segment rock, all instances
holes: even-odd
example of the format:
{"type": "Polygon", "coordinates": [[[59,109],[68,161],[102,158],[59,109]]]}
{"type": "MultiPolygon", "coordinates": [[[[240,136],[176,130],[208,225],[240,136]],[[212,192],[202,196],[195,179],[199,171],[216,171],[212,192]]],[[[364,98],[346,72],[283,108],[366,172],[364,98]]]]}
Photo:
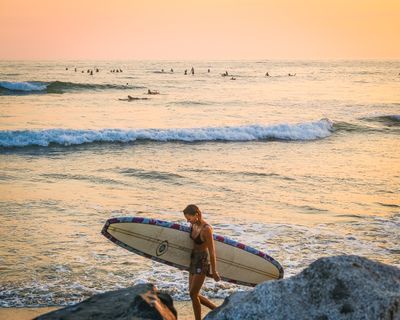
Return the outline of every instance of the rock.
{"type": "Polygon", "coordinates": [[[159,293],[152,284],[141,284],[129,288],[108,292],[96,295],[75,305],[51,312],[40,316],[34,319],[41,320],[53,320],[57,319],[61,320],[83,320],[87,319],[106,320],[114,319],[123,320],[156,319],[177,320],[177,313],[174,307],[172,298],[167,293],[159,293]]]}
{"type": "Polygon", "coordinates": [[[271,281],[260,284],[250,291],[236,293],[227,298],[222,305],[211,312],[204,318],[208,320],[237,319],[268,319],[275,320],[286,319],[290,320],[307,319],[323,320],[352,319],[369,320],[386,319],[391,320],[400,319],[400,269],[356,256],[336,256],[317,260],[299,274],[290,278],[276,281],[271,281]]]}

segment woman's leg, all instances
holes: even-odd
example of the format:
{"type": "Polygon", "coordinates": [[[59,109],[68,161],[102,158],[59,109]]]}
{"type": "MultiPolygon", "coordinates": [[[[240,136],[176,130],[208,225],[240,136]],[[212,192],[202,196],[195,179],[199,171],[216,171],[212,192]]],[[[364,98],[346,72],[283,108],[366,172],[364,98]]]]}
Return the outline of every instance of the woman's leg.
{"type": "MultiPolygon", "coordinates": [[[[201,304],[212,310],[216,308],[216,305],[214,304],[209,300],[205,297],[199,294],[198,295],[199,299],[201,304]]],[[[189,275],[189,293],[190,291],[192,281],[193,277],[193,276],[190,272],[189,275]]]]}
{"type": "MultiPolygon", "coordinates": [[[[200,294],[199,295],[200,303],[204,306],[212,310],[214,310],[217,306],[205,297],[200,294]]],[[[193,276],[190,272],[189,275],[189,293],[190,291],[190,287],[192,283],[193,276]]]]}
{"type": "Polygon", "coordinates": [[[193,274],[191,273],[189,273],[189,284],[188,289],[190,293],[190,291],[191,285],[193,277],[193,274]]]}
{"type": "Polygon", "coordinates": [[[190,289],[189,291],[192,302],[193,309],[195,317],[196,320],[201,320],[201,307],[199,293],[205,279],[205,274],[193,274],[192,276],[191,274],[191,279],[189,278],[190,285],[190,289]]]}
{"type": "Polygon", "coordinates": [[[200,303],[205,306],[212,310],[214,310],[216,307],[216,305],[214,304],[209,300],[205,297],[199,294],[200,303]]]}

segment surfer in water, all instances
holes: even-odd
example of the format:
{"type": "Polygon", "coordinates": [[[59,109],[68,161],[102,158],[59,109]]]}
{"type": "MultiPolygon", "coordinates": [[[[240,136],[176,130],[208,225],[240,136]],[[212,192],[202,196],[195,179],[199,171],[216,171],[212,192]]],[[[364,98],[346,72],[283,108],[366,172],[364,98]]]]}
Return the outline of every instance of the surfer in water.
{"type": "Polygon", "coordinates": [[[118,100],[123,101],[127,101],[142,100],[148,100],[148,98],[146,97],[133,97],[129,95],[128,94],[127,98],[123,99],[118,99],[118,100]]]}
{"type": "Polygon", "coordinates": [[[185,218],[191,225],[190,237],[194,243],[193,249],[191,255],[189,271],[189,291],[192,302],[195,319],[200,320],[201,318],[201,303],[212,310],[217,307],[204,296],[200,295],[200,290],[205,280],[205,276],[210,276],[217,282],[221,279],[216,268],[216,258],[212,227],[202,218],[202,214],[199,208],[195,205],[191,204],[186,207],[183,211],[185,218]],[[208,254],[211,258],[209,263],[208,254]]]}

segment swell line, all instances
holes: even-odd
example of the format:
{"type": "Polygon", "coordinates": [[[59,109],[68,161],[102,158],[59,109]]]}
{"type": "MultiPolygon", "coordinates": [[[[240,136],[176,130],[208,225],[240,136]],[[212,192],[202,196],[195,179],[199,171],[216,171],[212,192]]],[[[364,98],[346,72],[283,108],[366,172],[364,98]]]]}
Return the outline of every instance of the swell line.
{"type": "Polygon", "coordinates": [[[333,131],[333,123],[328,119],[323,119],[318,121],[295,124],[259,125],[215,127],[193,128],[163,129],[114,129],[92,130],[80,130],[60,129],[0,131],[0,147],[7,148],[18,147],[59,145],[66,146],[95,143],[128,143],[138,141],[179,142],[197,142],[218,141],[222,142],[237,141],[263,141],[270,140],[303,141],[322,139],[330,136],[333,131]]]}

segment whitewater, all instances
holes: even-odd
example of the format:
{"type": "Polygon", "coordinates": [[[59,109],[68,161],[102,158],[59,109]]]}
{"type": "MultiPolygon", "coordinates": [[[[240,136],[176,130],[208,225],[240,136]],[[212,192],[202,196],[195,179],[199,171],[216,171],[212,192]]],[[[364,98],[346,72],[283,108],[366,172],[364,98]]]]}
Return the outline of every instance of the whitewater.
{"type": "MultiPolygon", "coordinates": [[[[179,300],[187,300],[187,273],[129,253],[106,240],[100,233],[103,223],[111,217],[136,216],[185,223],[182,213],[187,204],[196,203],[217,233],[268,253],[283,265],[286,278],[297,273],[317,258],[337,254],[355,254],[400,267],[400,76],[400,60],[362,61],[335,60],[329,61],[259,60],[246,61],[0,61],[0,263],[0,307],[15,307],[63,305],[79,301],[93,294],[144,282],[153,282],[179,300]],[[194,67],[195,75],[185,75],[184,70],[194,67]],[[221,76],[226,71],[235,78],[221,76]]],[[[220,298],[246,288],[228,283],[207,281],[203,292],[207,297],[220,298]]]]}
{"type": "Polygon", "coordinates": [[[181,141],[185,142],[214,141],[245,141],[274,139],[289,140],[312,140],[320,138],[324,138],[330,135],[333,127],[332,122],[328,119],[325,119],[315,122],[292,125],[285,124],[272,126],[264,126],[258,125],[235,127],[207,128],[179,129],[158,129],[136,130],[109,129],[96,131],[92,130],[76,130],[54,129],[30,131],[0,131],[0,147],[47,146],[51,144],[68,145],[75,145],[99,142],[132,142],[140,140],[159,141],[181,141]]]}

